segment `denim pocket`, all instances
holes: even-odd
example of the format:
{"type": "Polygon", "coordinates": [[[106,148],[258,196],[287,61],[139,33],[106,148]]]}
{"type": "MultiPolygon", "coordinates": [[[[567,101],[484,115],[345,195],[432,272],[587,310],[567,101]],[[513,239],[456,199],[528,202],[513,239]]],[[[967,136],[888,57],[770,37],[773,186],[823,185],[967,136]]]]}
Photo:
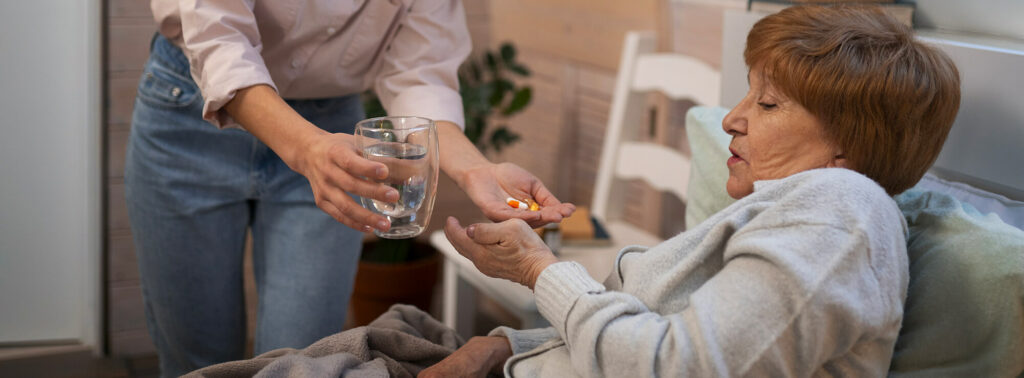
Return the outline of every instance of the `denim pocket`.
{"type": "Polygon", "coordinates": [[[187,107],[194,103],[199,96],[199,90],[194,81],[160,65],[156,62],[150,61],[147,65],[138,87],[138,96],[141,101],[153,106],[173,108],[187,107]]]}

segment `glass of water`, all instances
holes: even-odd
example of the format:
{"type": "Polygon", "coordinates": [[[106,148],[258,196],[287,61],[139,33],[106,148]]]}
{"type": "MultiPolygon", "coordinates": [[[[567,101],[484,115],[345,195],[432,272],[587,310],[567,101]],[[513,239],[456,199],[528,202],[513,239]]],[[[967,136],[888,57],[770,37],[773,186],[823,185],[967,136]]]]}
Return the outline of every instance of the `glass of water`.
{"type": "Polygon", "coordinates": [[[389,176],[382,180],[373,180],[395,188],[399,193],[399,200],[393,203],[367,198],[361,198],[362,206],[376,213],[384,215],[390,220],[391,226],[388,231],[373,230],[376,235],[383,238],[396,239],[410,238],[419,235],[427,226],[431,215],[439,172],[438,137],[434,121],[422,117],[397,116],[366,119],[357,124],[355,131],[358,146],[364,158],[385,164],[388,168],[389,176]]]}

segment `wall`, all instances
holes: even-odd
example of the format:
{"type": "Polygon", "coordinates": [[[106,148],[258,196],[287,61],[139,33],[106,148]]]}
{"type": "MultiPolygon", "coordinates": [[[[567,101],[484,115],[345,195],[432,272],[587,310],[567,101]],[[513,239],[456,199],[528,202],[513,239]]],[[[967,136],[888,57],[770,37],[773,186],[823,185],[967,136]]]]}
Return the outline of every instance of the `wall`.
{"type": "Polygon", "coordinates": [[[0,275],[0,343],[81,342],[92,347],[100,344],[99,290],[101,233],[100,156],[100,0],[0,1],[0,89],[0,179],[0,275]]]}
{"type": "Polygon", "coordinates": [[[930,28],[951,31],[979,33],[1024,40],[1024,23],[1022,19],[1024,15],[1024,1],[1016,0],[977,0],[973,1],[951,0],[905,0],[900,2],[916,4],[914,20],[916,28],[930,28]]]}
{"type": "Polygon", "coordinates": [[[124,195],[124,183],[123,179],[126,145],[129,134],[131,117],[138,81],[142,74],[142,67],[148,57],[149,43],[156,29],[147,1],[131,0],[101,0],[105,3],[106,53],[105,72],[107,76],[105,132],[106,146],[106,169],[103,178],[106,189],[106,204],[105,235],[108,241],[105,253],[106,275],[104,285],[106,297],[108,352],[115,356],[132,356],[154,354],[155,350],[146,328],[138,270],[124,195]]]}

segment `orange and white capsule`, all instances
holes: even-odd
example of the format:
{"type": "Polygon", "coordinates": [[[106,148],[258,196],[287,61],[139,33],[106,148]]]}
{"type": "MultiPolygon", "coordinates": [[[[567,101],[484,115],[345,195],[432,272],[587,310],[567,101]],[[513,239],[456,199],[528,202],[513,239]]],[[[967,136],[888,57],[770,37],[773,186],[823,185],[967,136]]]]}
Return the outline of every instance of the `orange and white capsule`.
{"type": "Polygon", "coordinates": [[[506,203],[511,207],[516,209],[525,210],[529,210],[529,206],[528,203],[509,197],[506,199],[506,203]]]}

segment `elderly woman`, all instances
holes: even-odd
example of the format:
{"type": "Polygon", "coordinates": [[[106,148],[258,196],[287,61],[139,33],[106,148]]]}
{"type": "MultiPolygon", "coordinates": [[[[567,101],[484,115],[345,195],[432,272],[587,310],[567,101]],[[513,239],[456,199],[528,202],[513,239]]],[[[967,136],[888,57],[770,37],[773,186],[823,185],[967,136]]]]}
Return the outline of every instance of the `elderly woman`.
{"type": "Polygon", "coordinates": [[[576,263],[559,262],[524,222],[514,220],[496,224],[477,224],[464,228],[450,217],[444,231],[456,248],[487,275],[511,280],[534,289],[539,312],[553,324],[550,328],[518,331],[503,327],[475,339],[420,375],[501,372],[516,376],[810,376],[814,375],[881,376],[887,371],[901,322],[908,277],[904,220],[892,197],[915,184],[937,157],[959,106],[959,74],[948,56],[914,39],[911,30],[872,7],[790,7],[757,23],[749,33],[745,53],[750,91],[724,119],[722,129],[732,136],[727,192],[738,201],[699,225],[656,246],[621,250],[612,273],[601,285],[576,263]]]}

